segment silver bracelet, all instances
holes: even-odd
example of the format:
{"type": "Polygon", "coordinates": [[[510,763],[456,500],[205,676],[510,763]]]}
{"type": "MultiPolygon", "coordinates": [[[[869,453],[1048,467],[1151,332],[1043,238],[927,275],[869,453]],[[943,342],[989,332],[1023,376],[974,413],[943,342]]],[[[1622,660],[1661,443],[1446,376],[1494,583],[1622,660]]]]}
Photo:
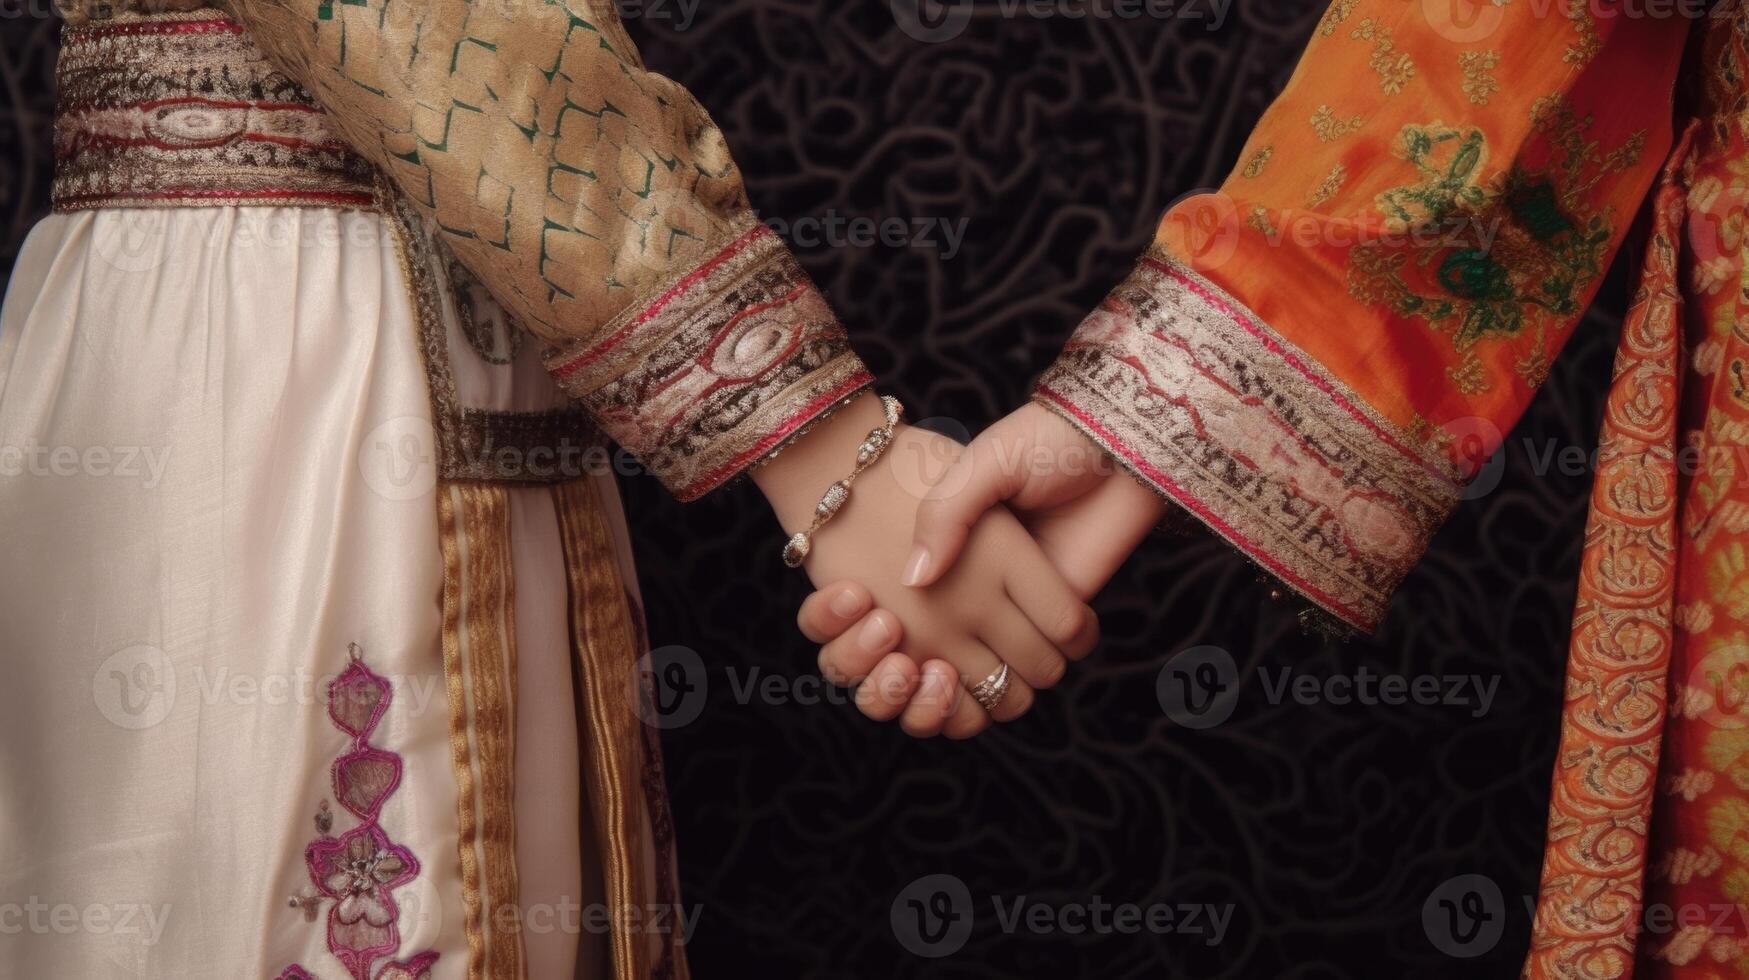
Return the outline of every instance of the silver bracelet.
{"type": "Polygon", "coordinates": [[[883,456],[892,443],[896,427],[902,421],[904,409],[898,399],[892,396],[882,396],[882,402],[885,413],[885,423],[870,432],[858,449],[856,466],[848,476],[827,488],[816,507],[810,527],[792,536],[783,547],[782,556],[784,563],[791,568],[800,568],[810,553],[812,537],[841,510],[849,498],[853,481],[883,456]]]}

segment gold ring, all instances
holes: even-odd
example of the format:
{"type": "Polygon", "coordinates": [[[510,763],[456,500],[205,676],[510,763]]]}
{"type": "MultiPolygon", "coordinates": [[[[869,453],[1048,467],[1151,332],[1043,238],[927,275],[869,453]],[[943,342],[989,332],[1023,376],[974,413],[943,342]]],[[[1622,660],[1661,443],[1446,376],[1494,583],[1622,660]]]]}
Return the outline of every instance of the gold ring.
{"type": "Polygon", "coordinates": [[[1010,684],[1010,667],[1004,663],[996,672],[968,689],[973,698],[988,712],[994,713],[1006,694],[1010,684]]]}

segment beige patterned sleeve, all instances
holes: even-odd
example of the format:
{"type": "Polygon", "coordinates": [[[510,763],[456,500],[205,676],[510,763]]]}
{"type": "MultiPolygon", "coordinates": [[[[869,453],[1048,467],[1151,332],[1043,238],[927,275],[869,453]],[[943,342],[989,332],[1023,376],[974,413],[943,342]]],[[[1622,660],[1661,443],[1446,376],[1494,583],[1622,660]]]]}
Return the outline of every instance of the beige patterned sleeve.
{"type": "Polygon", "coordinates": [[[761,460],[872,381],[828,305],[785,246],[754,216],[722,135],[699,103],[676,82],[645,69],[610,0],[233,0],[230,6],[271,60],[315,95],[356,150],[380,167],[440,230],[463,263],[549,347],[548,366],[563,388],[591,411],[605,431],[640,458],[682,499],[696,498],[761,460]]]}

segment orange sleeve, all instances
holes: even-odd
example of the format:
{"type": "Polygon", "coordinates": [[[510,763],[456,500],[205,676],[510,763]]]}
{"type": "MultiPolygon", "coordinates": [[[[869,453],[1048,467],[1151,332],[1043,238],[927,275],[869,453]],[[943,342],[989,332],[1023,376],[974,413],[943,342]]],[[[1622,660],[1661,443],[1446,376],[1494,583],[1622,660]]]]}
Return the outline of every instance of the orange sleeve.
{"type": "Polygon", "coordinates": [[[1494,4],[1485,0],[1335,0],[1280,98],[1266,112],[1221,190],[1184,199],[1164,215],[1153,247],[1076,334],[1035,391],[1036,400],[1069,418],[1144,480],[1310,599],[1359,628],[1374,628],[1395,588],[1459,499],[1467,478],[1520,416],[1585,309],[1671,146],[1673,89],[1687,33],[1685,21],[1593,20],[1585,5],[1494,4]]]}

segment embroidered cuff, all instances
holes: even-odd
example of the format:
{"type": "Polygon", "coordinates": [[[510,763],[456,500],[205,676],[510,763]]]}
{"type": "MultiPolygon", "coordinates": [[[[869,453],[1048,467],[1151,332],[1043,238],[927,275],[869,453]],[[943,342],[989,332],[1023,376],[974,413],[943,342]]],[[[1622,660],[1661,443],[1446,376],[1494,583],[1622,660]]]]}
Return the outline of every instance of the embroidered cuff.
{"type": "Polygon", "coordinates": [[[1087,318],[1036,390],[1034,399],[1065,416],[1169,500],[1173,500],[1293,588],[1346,622],[1368,632],[1379,623],[1390,594],[1424,551],[1431,536],[1458,500],[1461,483],[1442,456],[1416,450],[1410,439],[1219,287],[1182,265],[1150,256],[1087,318]]]}
{"type": "Polygon", "coordinates": [[[871,383],[872,377],[850,346],[846,334],[823,297],[778,237],[763,224],[755,224],[705,263],[683,274],[651,303],[630,310],[602,331],[600,340],[559,351],[547,363],[558,382],[590,411],[607,434],[636,455],[683,501],[700,497],[778,450],[793,437],[871,383]]]}

